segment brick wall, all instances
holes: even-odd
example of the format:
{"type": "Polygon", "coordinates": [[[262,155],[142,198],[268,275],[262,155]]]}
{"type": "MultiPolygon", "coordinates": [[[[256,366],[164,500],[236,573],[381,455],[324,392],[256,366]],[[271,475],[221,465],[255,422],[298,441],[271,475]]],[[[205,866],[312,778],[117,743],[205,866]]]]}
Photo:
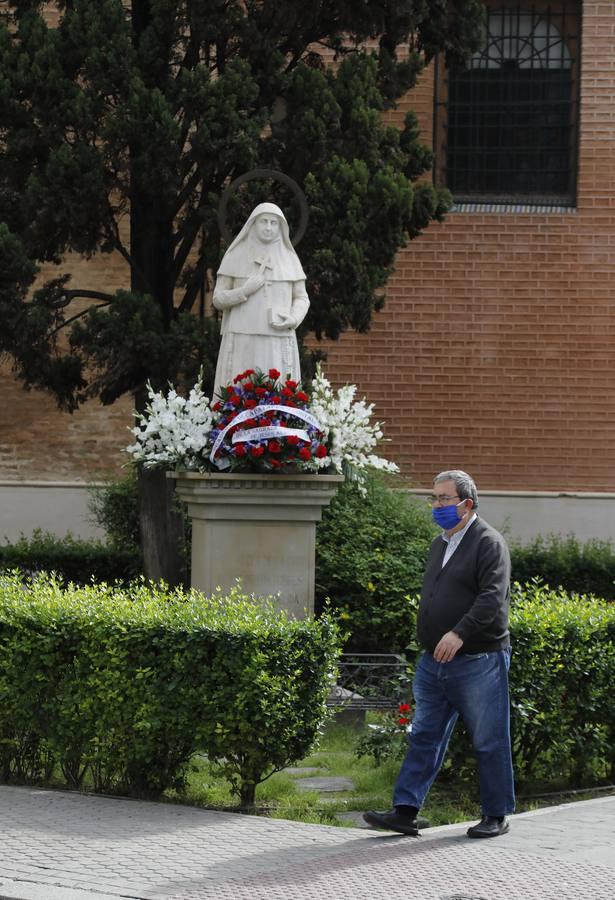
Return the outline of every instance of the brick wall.
{"type": "MultiPolygon", "coordinates": [[[[395,273],[388,284],[386,305],[367,336],[346,335],[330,352],[328,371],[334,381],[356,381],[373,402],[392,442],[387,452],[417,484],[428,482],[434,471],[455,466],[470,470],[484,489],[611,491],[615,488],[615,59],[615,4],[585,1],[583,24],[580,157],[577,212],[545,215],[527,214],[451,213],[444,223],[433,225],[399,255],[395,273]]],[[[419,113],[425,140],[432,134],[433,70],[409,101],[419,113]]]]}
{"type": "MultiPolygon", "coordinates": [[[[368,335],[345,335],[337,345],[329,345],[328,376],[336,383],[355,382],[374,404],[391,440],[386,452],[416,484],[428,482],[434,471],[454,466],[470,470],[484,489],[596,491],[615,490],[615,144],[615,5],[595,0],[584,4],[581,99],[581,129],[577,211],[557,214],[452,213],[443,224],[433,225],[401,253],[387,289],[387,302],[368,335]]],[[[104,468],[119,467],[131,416],[128,400],[105,410],[93,403],[71,416],[57,414],[52,401],[39,393],[24,394],[5,369],[0,372],[0,386],[5,400],[0,418],[0,478],[87,478],[104,468]]],[[[81,285],[111,288],[127,284],[124,263],[78,263],[81,285]]],[[[419,113],[424,139],[431,140],[434,78],[431,70],[405,103],[419,113]]]]}

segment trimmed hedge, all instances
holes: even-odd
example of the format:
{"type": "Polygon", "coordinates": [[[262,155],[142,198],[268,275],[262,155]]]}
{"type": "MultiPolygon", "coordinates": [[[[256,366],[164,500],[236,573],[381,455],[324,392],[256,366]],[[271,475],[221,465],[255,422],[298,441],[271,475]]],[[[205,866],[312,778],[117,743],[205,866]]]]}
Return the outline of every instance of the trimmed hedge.
{"type": "Polygon", "coordinates": [[[116,791],[142,797],[156,797],[169,787],[182,788],[190,758],[198,751],[204,753],[223,770],[243,805],[253,804],[256,783],[307,753],[323,719],[337,651],[337,629],[327,621],[293,621],[267,603],[243,596],[238,592],[206,599],[196,592],[167,591],[139,582],[124,590],[103,585],[63,588],[59,582],[43,575],[23,585],[18,574],[0,575],[0,780],[47,783],[59,766],[67,782],[76,787],[91,782],[96,792],[116,791]]]}
{"type": "Polygon", "coordinates": [[[565,537],[554,534],[544,537],[540,536],[526,545],[511,543],[512,578],[520,583],[524,583],[538,577],[545,583],[554,587],[562,587],[565,591],[583,594],[590,594],[608,599],[615,599],[615,548],[610,541],[591,539],[582,544],[572,535],[565,537]]]}
{"type": "Polygon", "coordinates": [[[0,571],[18,569],[29,574],[41,572],[56,572],[66,581],[81,585],[89,584],[93,581],[108,582],[128,582],[140,574],[142,570],[140,551],[132,546],[112,546],[100,542],[79,540],[69,535],[61,538],[36,529],[30,539],[23,536],[14,543],[0,545],[0,571]]]}
{"type": "Polygon", "coordinates": [[[612,688],[615,669],[615,606],[596,597],[571,594],[534,585],[521,586],[516,584],[513,589],[511,623],[514,656],[511,668],[511,691],[513,722],[513,747],[518,778],[523,782],[559,778],[575,784],[615,777],[615,693],[612,688]]]}
{"type": "MultiPolygon", "coordinates": [[[[544,784],[578,787],[615,780],[615,693],[612,688],[615,669],[615,604],[590,596],[569,594],[532,584],[513,586],[511,616],[512,659],[510,673],[511,717],[513,760],[518,787],[525,788],[544,784]]],[[[452,739],[441,775],[454,781],[476,778],[476,769],[470,741],[460,721],[452,739]]],[[[406,740],[393,726],[387,732],[362,739],[357,746],[359,755],[371,754],[376,761],[406,752],[406,740]]],[[[411,600],[412,615],[416,614],[418,597],[411,600]]],[[[413,675],[414,661],[409,666],[409,674],[413,675]]]]}
{"type": "MultiPolygon", "coordinates": [[[[612,688],[615,669],[615,605],[598,598],[567,593],[531,583],[522,586],[516,583],[512,591],[511,622],[512,656],[510,675],[512,743],[516,779],[520,787],[553,782],[577,787],[615,778],[615,693],[612,688]]],[[[446,768],[453,778],[475,771],[469,741],[461,728],[452,741],[446,768]]]]}

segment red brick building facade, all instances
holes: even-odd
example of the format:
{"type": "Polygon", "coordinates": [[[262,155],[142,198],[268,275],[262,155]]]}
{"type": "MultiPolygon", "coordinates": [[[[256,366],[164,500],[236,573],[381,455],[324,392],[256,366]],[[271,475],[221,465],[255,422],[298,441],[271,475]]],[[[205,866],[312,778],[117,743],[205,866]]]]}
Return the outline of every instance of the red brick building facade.
{"type": "MultiPolygon", "coordinates": [[[[582,29],[570,27],[572,62],[567,64],[574,87],[572,160],[575,190],[566,202],[545,204],[524,197],[495,200],[486,195],[477,202],[467,195],[443,223],[433,225],[399,254],[395,272],[386,289],[386,306],[366,335],[348,335],[328,346],[327,374],[334,383],[354,382],[374,405],[391,441],[386,451],[413,483],[424,484],[436,470],[453,465],[472,471],[482,489],[615,492],[615,4],[601,0],[582,2],[582,29]]],[[[130,400],[125,400],[106,410],[93,402],[71,416],[55,411],[53,400],[41,393],[24,393],[5,366],[0,376],[3,402],[0,412],[0,479],[90,480],[104,470],[119,469],[130,423],[130,400]]],[[[445,140],[435,111],[436,77],[441,90],[444,76],[433,66],[399,109],[412,108],[418,112],[424,141],[436,140],[436,177],[446,180],[445,140]]],[[[76,262],[80,286],[112,290],[128,283],[123,261],[76,262]]],[[[574,5],[569,1],[549,5],[557,27],[562,8],[574,5]]],[[[543,12],[548,5],[531,2],[519,5],[543,12]]]]}

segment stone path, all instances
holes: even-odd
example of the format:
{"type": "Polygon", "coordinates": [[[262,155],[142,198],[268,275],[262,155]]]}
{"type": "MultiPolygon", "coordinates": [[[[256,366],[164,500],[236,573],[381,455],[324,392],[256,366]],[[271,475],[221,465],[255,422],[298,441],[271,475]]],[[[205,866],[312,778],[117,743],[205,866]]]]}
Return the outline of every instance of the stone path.
{"type": "Polygon", "coordinates": [[[302,791],[307,791],[311,790],[326,794],[331,793],[337,793],[355,790],[355,785],[351,778],[340,776],[311,776],[297,779],[296,784],[297,788],[302,791]]]}

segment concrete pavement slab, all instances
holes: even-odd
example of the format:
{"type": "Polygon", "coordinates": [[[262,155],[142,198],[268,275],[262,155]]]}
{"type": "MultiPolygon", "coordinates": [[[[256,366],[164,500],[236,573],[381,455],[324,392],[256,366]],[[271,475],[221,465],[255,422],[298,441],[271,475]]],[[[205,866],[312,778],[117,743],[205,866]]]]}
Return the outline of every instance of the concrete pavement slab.
{"type": "Polygon", "coordinates": [[[74,890],[63,887],[54,887],[47,884],[29,884],[25,882],[19,882],[5,881],[0,875],[0,900],[92,900],[93,896],[98,900],[117,900],[118,894],[114,895],[98,893],[94,895],[89,891],[74,890]]]}
{"type": "Polygon", "coordinates": [[[465,837],[466,824],[427,829],[419,839],[378,832],[307,824],[203,810],[174,804],[151,803],[29,788],[0,787],[0,896],[18,900],[107,900],[125,897],[146,900],[266,900],[399,900],[592,900],[615,900],[615,796],[575,803],[514,816],[510,833],[495,840],[471,841],[465,837]]]}

